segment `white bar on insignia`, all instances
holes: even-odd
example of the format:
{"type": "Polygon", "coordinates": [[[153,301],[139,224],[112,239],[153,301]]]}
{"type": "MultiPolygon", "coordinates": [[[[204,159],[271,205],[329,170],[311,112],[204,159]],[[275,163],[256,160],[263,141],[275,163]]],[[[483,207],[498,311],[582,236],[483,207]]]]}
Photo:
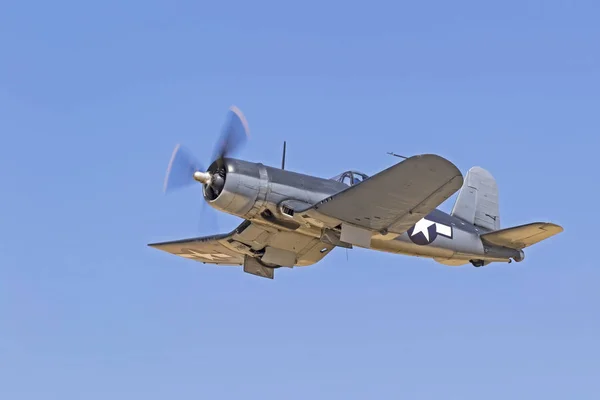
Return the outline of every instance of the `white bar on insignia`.
{"type": "Polygon", "coordinates": [[[451,231],[451,227],[449,226],[438,223],[436,223],[436,225],[437,233],[442,235],[450,237],[452,232],[451,231]]]}

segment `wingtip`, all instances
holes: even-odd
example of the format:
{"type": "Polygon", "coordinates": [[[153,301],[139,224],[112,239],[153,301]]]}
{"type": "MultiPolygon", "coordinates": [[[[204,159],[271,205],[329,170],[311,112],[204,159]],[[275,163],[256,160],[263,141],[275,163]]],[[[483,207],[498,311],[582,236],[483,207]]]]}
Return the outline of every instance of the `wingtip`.
{"type": "Polygon", "coordinates": [[[442,168],[447,168],[454,171],[454,176],[453,180],[458,178],[461,186],[464,182],[464,176],[460,169],[453,162],[446,158],[440,155],[434,154],[423,154],[422,156],[425,158],[429,158],[438,162],[439,162],[442,168]]]}
{"type": "Polygon", "coordinates": [[[449,178],[448,184],[455,184],[457,187],[455,191],[456,193],[464,183],[464,176],[458,167],[454,163],[442,156],[431,153],[425,153],[411,156],[394,165],[399,165],[405,163],[411,163],[420,160],[426,162],[431,162],[431,168],[441,170],[448,173],[446,174],[449,178]]]}
{"type": "Polygon", "coordinates": [[[553,229],[556,233],[556,234],[560,233],[564,231],[564,229],[562,226],[555,223],[551,223],[549,222],[545,224],[547,225],[546,226],[553,228],[553,229]]]}

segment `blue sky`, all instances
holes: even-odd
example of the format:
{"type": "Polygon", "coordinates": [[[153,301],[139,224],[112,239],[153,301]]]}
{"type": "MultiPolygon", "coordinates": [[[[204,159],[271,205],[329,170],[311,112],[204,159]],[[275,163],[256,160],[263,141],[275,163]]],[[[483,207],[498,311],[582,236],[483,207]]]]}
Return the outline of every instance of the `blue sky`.
{"type": "MultiPolygon", "coordinates": [[[[113,1],[86,2],[5,2],[0,10],[0,174],[3,184],[0,209],[0,398],[21,399],[308,398],[417,398],[421,399],[596,398],[600,387],[600,299],[597,248],[598,148],[600,89],[600,6],[594,1],[420,2],[274,2],[113,1]],[[175,143],[183,143],[207,162],[230,104],[241,107],[249,121],[251,138],[239,157],[279,166],[283,139],[288,141],[287,168],[328,178],[352,168],[372,174],[397,162],[384,153],[437,153],[452,160],[464,172],[475,164],[490,170],[499,183],[502,226],[550,220],[566,227],[562,234],[530,249],[523,264],[451,268],[429,260],[340,248],[314,267],[278,271],[274,281],[257,278],[238,269],[205,266],[145,247],[147,243],[231,230],[240,220],[209,210],[203,214],[199,187],[164,197],[161,191],[165,169],[175,143]]],[[[440,207],[448,212],[455,197],[440,207]]]]}

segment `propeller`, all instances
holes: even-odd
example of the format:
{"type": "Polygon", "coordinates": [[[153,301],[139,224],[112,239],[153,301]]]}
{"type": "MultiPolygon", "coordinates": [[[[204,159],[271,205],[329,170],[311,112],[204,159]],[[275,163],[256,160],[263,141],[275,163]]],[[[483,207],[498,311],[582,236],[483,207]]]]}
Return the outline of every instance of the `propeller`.
{"type": "Polygon", "coordinates": [[[172,154],[167,170],[164,182],[164,192],[167,193],[189,186],[196,182],[194,173],[205,170],[201,163],[197,161],[189,151],[181,145],[177,144],[172,154]]]}
{"type": "Polygon", "coordinates": [[[236,152],[246,141],[249,135],[249,130],[247,121],[240,109],[235,106],[231,106],[228,115],[228,119],[222,130],[221,135],[214,149],[212,160],[217,162],[219,168],[223,168],[223,158],[236,152]]]}
{"type": "Polygon", "coordinates": [[[214,148],[211,164],[216,161],[217,165],[217,169],[212,172],[207,171],[203,164],[197,161],[189,151],[179,144],[174,149],[166,174],[164,184],[164,192],[167,193],[190,186],[198,182],[205,185],[205,190],[211,190],[214,195],[218,195],[223,188],[225,181],[225,173],[223,161],[224,158],[234,153],[244,144],[248,137],[249,133],[248,125],[245,117],[239,108],[235,106],[230,106],[227,120],[224,125],[220,136],[214,148]]]}

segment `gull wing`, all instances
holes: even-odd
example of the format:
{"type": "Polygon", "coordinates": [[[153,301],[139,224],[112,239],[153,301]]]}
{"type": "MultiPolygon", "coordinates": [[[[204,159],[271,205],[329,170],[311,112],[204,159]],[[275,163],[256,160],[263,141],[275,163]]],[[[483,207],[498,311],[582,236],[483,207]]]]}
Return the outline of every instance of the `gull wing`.
{"type": "Polygon", "coordinates": [[[236,266],[243,265],[245,272],[273,279],[273,267],[289,267],[310,265],[319,261],[328,254],[336,246],[322,242],[316,238],[296,232],[280,230],[275,227],[259,224],[246,220],[235,229],[229,233],[149,244],[148,246],[182,257],[209,264],[236,266]]]}
{"type": "Polygon", "coordinates": [[[310,218],[321,221],[329,227],[341,224],[360,229],[379,232],[387,231],[400,234],[406,231],[460,189],[463,183],[463,176],[456,166],[449,161],[437,155],[427,154],[411,157],[367,179],[360,183],[333,195],[306,209],[297,211],[310,218]]]}

